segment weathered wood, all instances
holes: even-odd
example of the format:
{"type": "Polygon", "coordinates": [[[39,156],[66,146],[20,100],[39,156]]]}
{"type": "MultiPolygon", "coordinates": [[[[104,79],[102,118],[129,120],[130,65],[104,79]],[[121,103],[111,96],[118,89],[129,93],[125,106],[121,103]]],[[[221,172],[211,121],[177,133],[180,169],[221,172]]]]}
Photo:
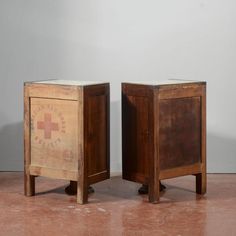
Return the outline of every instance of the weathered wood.
{"type": "Polygon", "coordinates": [[[88,188],[90,183],[95,183],[106,179],[110,177],[109,154],[109,113],[109,84],[73,81],[58,81],[56,80],[31,83],[25,83],[25,115],[25,193],[30,196],[34,194],[34,176],[44,176],[53,178],[64,179],[76,182],[77,186],[77,202],[84,205],[88,200],[88,188]]]}
{"type": "Polygon", "coordinates": [[[24,90],[24,158],[24,191],[26,196],[31,196],[35,195],[35,177],[31,175],[29,170],[31,162],[31,158],[30,151],[31,151],[30,146],[30,108],[29,91],[27,87],[25,87],[24,90]]]}
{"type": "Polygon", "coordinates": [[[202,87],[201,106],[201,159],[202,165],[201,174],[196,175],[196,192],[199,194],[206,194],[207,184],[206,166],[207,168],[206,160],[206,85],[205,85],[203,86],[202,87]]]}
{"type": "Polygon", "coordinates": [[[70,180],[77,181],[78,177],[78,171],[74,171],[62,169],[58,169],[45,167],[33,166],[32,165],[29,167],[30,173],[30,175],[35,176],[42,176],[52,178],[67,180],[70,180]]]}
{"type": "Polygon", "coordinates": [[[166,83],[150,83],[146,82],[140,83],[122,83],[122,148],[123,178],[128,180],[142,183],[149,186],[149,201],[155,203],[159,202],[159,181],[165,179],[186,175],[196,175],[196,192],[203,194],[206,192],[206,101],[205,82],[199,82],[177,81],[173,80],[166,83]]]}
{"type": "Polygon", "coordinates": [[[86,118],[84,112],[84,87],[79,94],[78,109],[78,118],[79,116],[78,125],[78,130],[79,138],[78,147],[79,151],[78,166],[78,172],[77,193],[77,202],[81,204],[87,203],[88,199],[88,191],[87,193],[88,185],[88,172],[87,157],[85,157],[85,153],[84,150],[86,144],[84,139],[85,131],[84,123],[86,118]]]}
{"type": "Polygon", "coordinates": [[[177,88],[176,86],[172,88],[170,86],[167,88],[160,87],[159,90],[159,98],[162,99],[174,99],[190,97],[200,97],[202,93],[202,84],[197,84],[193,85],[179,85],[177,88]]]}
{"type": "Polygon", "coordinates": [[[31,82],[33,83],[25,83],[25,84],[29,89],[29,97],[42,98],[58,99],[69,100],[78,100],[78,89],[74,86],[59,85],[55,86],[55,84],[47,84],[45,81],[45,84],[38,84],[31,82]]]}
{"type": "Polygon", "coordinates": [[[159,152],[160,144],[161,143],[156,141],[159,140],[160,132],[159,134],[160,124],[159,118],[160,114],[160,110],[158,94],[153,91],[153,96],[151,102],[150,102],[152,114],[151,112],[149,121],[151,124],[151,128],[150,130],[152,133],[149,138],[150,141],[153,147],[154,148],[150,149],[150,154],[148,155],[152,156],[153,154],[153,158],[150,159],[149,166],[150,170],[149,175],[150,180],[149,181],[149,201],[153,203],[158,203],[160,199],[160,186],[159,182],[160,168],[160,157],[159,152]]]}
{"type": "Polygon", "coordinates": [[[99,172],[95,174],[89,176],[88,181],[89,185],[94,184],[98,182],[103,181],[105,179],[106,179],[110,178],[110,174],[108,170],[104,170],[106,171],[99,172]]]}
{"type": "Polygon", "coordinates": [[[78,163],[77,158],[79,154],[78,151],[78,142],[82,139],[77,136],[81,133],[78,127],[78,122],[80,117],[78,113],[78,101],[65,100],[38,98],[30,98],[31,116],[31,165],[70,171],[77,171],[78,167],[78,163]]]}
{"type": "Polygon", "coordinates": [[[201,104],[200,97],[186,97],[188,98],[170,99],[161,99],[159,103],[160,109],[159,121],[160,121],[159,135],[160,151],[159,155],[160,157],[160,169],[162,170],[174,168],[181,166],[191,165],[200,162],[201,153],[201,104]]]}
{"type": "Polygon", "coordinates": [[[198,163],[194,163],[196,164],[190,165],[182,166],[174,168],[166,169],[161,171],[160,174],[160,178],[161,180],[173,178],[181,176],[189,175],[193,175],[196,174],[201,173],[202,168],[202,164],[198,163]]]}

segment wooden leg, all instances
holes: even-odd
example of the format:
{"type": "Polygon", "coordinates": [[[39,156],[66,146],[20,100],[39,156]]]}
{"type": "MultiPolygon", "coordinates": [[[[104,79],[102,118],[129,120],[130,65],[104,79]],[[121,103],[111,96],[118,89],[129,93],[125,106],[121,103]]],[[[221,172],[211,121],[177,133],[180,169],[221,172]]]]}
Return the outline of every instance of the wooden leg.
{"type": "Polygon", "coordinates": [[[35,195],[35,176],[30,175],[29,168],[31,160],[30,147],[30,101],[28,87],[25,86],[24,89],[24,190],[25,196],[31,196],[35,195]]]}
{"type": "Polygon", "coordinates": [[[25,196],[34,196],[35,194],[35,176],[29,175],[30,174],[25,174],[25,179],[24,183],[25,187],[24,185],[25,189],[25,196]]]}
{"type": "Polygon", "coordinates": [[[86,183],[82,181],[78,181],[77,186],[77,203],[82,204],[84,204],[88,202],[88,187],[86,183]]]}
{"type": "Polygon", "coordinates": [[[154,182],[149,184],[149,202],[150,202],[155,204],[159,202],[160,196],[160,188],[159,179],[158,181],[154,181],[154,182]]]}
{"type": "Polygon", "coordinates": [[[206,173],[199,173],[201,174],[197,174],[196,177],[196,193],[201,194],[205,194],[206,192],[206,173]]]}

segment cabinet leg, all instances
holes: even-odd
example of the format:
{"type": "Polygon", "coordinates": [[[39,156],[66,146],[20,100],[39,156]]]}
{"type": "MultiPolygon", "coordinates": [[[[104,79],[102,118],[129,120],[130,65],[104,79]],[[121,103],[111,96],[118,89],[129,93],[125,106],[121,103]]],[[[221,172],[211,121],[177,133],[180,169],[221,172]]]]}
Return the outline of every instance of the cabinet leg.
{"type": "Polygon", "coordinates": [[[159,202],[160,198],[160,188],[159,181],[155,182],[157,183],[150,183],[149,186],[149,193],[148,191],[149,198],[149,202],[150,202],[155,204],[159,202]]]}
{"type": "Polygon", "coordinates": [[[88,202],[88,186],[84,183],[80,181],[78,181],[77,186],[77,203],[82,204],[84,204],[88,202]]]}
{"type": "Polygon", "coordinates": [[[199,194],[205,194],[206,192],[206,173],[199,173],[201,174],[197,174],[196,177],[196,193],[199,194]]]}
{"type": "Polygon", "coordinates": [[[25,174],[24,185],[25,196],[34,196],[35,194],[35,176],[29,175],[30,174],[25,174]]]}

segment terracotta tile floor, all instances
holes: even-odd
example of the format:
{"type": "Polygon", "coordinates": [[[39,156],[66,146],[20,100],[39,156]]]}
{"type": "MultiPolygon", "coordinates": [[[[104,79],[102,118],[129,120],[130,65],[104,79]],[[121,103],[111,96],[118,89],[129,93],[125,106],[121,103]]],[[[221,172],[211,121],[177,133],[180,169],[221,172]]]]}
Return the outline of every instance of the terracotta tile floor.
{"type": "Polygon", "coordinates": [[[232,236],[236,236],[236,175],[214,175],[208,175],[208,192],[206,196],[202,197],[194,193],[195,180],[193,176],[183,177],[162,182],[168,187],[162,195],[160,204],[154,205],[147,202],[147,196],[138,196],[137,189],[141,185],[122,180],[121,177],[114,177],[110,180],[94,185],[96,193],[89,197],[89,204],[83,206],[76,204],[76,198],[73,196],[68,196],[64,194],[64,188],[68,183],[60,180],[53,180],[41,177],[36,179],[36,186],[37,196],[28,198],[23,195],[23,174],[20,172],[0,172],[0,235],[28,236],[41,235],[39,236],[56,235],[72,235],[81,236],[85,235],[110,236],[123,235],[140,236],[146,235],[150,236],[155,235],[182,235],[193,236],[193,235],[232,236]]]}

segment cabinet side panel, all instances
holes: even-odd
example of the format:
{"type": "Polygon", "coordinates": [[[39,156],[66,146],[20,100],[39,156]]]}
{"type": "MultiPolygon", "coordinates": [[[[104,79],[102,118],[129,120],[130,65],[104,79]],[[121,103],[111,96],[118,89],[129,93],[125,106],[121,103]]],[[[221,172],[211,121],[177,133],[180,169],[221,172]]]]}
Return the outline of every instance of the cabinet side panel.
{"type": "Polygon", "coordinates": [[[192,165],[201,162],[201,108],[200,97],[189,97],[191,98],[168,99],[164,99],[160,100],[160,128],[159,139],[160,147],[159,151],[160,157],[160,166],[161,170],[169,169],[184,166],[192,165]]]}
{"type": "Polygon", "coordinates": [[[85,112],[84,122],[85,126],[85,158],[87,158],[89,183],[91,184],[109,178],[109,141],[109,95],[108,88],[102,86],[97,86],[92,88],[87,88],[85,91],[85,102],[84,106],[85,112]]]}
{"type": "Polygon", "coordinates": [[[130,95],[123,92],[122,99],[122,155],[123,163],[122,161],[123,169],[123,178],[129,180],[144,183],[148,181],[149,164],[148,161],[150,135],[149,114],[149,97],[139,96],[130,95]]]}

